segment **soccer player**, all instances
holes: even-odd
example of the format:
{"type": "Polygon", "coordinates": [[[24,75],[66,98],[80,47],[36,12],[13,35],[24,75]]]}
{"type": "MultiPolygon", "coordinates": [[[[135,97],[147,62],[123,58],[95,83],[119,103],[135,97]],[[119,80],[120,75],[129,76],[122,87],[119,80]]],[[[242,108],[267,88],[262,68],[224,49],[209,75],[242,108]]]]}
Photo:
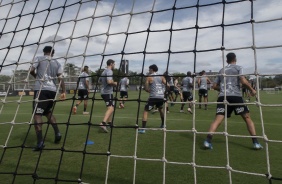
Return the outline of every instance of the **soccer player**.
{"type": "MultiPolygon", "coordinates": [[[[193,99],[193,96],[191,90],[193,87],[193,81],[192,76],[190,71],[188,71],[186,77],[182,79],[182,85],[183,89],[182,87],[183,102],[187,102],[187,99],[190,103],[193,99]]],[[[187,111],[191,114],[192,114],[191,106],[191,102],[190,104],[189,102],[187,111]]],[[[183,104],[185,103],[181,104],[181,108],[180,112],[184,112],[183,109],[185,104],[183,104]]]]}
{"type": "MultiPolygon", "coordinates": [[[[171,103],[170,104],[172,107],[174,104],[174,95],[173,97],[174,87],[173,78],[168,72],[164,72],[164,74],[162,75],[164,75],[167,82],[169,86],[166,91],[166,98],[170,100],[171,103]]],[[[167,107],[167,111],[169,114],[168,105],[167,107]]]]}
{"type": "MultiPolygon", "coordinates": [[[[154,64],[149,66],[149,75],[146,79],[145,86],[145,91],[149,93],[149,98],[144,108],[142,123],[142,128],[146,128],[146,125],[148,117],[148,112],[152,110],[154,107],[155,106],[157,107],[160,114],[161,120],[161,128],[165,127],[164,126],[164,120],[163,105],[165,100],[164,99],[164,93],[163,84],[167,86],[166,82],[165,77],[161,76],[157,76],[156,72],[158,71],[158,67],[154,64]]],[[[138,132],[139,133],[143,134],[145,133],[145,129],[139,129],[138,132]]]]}
{"type": "Polygon", "coordinates": [[[88,100],[89,88],[89,68],[88,66],[84,66],[83,70],[79,77],[78,92],[78,100],[76,104],[73,108],[73,114],[76,114],[77,110],[77,108],[80,104],[83,100],[84,102],[84,106],[83,115],[88,115],[89,113],[90,112],[86,112],[88,100]]]}
{"type": "Polygon", "coordinates": [[[61,95],[61,99],[65,99],[66,96],[65,91],[65,85],[63,80],[61,76],[63,72],[63,69],[61,65],[56,59],[52,59],[55,51],[51,46],[46,46],[43,50],[44,56],[35,57],[33,64],[30,70],[30,74],[36,79],[34,89],[34,99],[33,103],[34,121],[35,130],[37,138],[37,146],[32,150],[36,151],[40,151],[44,148],[44,144],[42,132],[42,127],[43,121],[42,116],[47,116],[48,122],[52,125],[55,135],[54,143],[59,143],[61,139],[61,134],[57,125],[56,120],[52,112],[52,108],[54,103],[53,100],[55,99],[57,90],[56,83],[56,78],[58,78],[62,91],[61,95]],[[37,99],[40,102],[36,103],[37,99]]]}
{"type": "MultiPolygon", "coordinates": [[[[205,105],[205,110],[207,110],[208,94],[208,92],[207,85],[211,83],[210,79],[206,76],[205,77],[205,73],[204,69],[201,73],[200,71],[200,76],[202,77],[198,78],[198,79],[197,83],[198,81],[199,93],[198,91],[199,96],[199,100],[200,104],[202,101],[202,97],[203,97],[205,105]]],[[[201,104],[200,105],[199,103],[199,107],[201,110],[201,104]]]]}
{"type": "Polygon", "coordinates": [[[174,77],[174,93],[175,95],[174,102],[176,102],[178,96],[180,96],[180,100],[182,103],[183,99],[183,98],[180,86],[179,81],[178,82],[179,77],[174,77]]]}
{"type": "Polygon", "coordinates": [[[123,77],[120,81],[119,85],[120,93],[120,97],[119,108],[124,108],[125,101],[127,100],[128,96],[128,94],[129,80],[127,76],[123,77]]]}
{"type": "Polygon", "coordinates": [[[104,101],[106,105],[107,109],[103,119],[101,124],[100,122],[100,127],[106,134],[108,131],[106,126],[107,124],[111,124],[111,120],[112,114],[114,110],[114,105],[115,103],[113,97],[113,87],[116,87],[118,83],[113,80],[113,70],[115,66],[115,61],[111,59],[110,59],[108,60],[107,61],[107,67],[102,73],[100,79],[99,77],[99,82],[101,85],[101,96],[104,101]]]}
{"type": "MultiPolygon", "coordinates": [[[[214,89],[219,91],[219,94],[217,102],[224,102],[224,96],[226,92],[226,99],[230,104],[238,104],[236,105],[227,105],[227,118],[231,117],[231,113],[235,110],[235,115],[241,115],[247,126],[249,132],[251,136],[255,136],[256,136],[256,132],[254,124],[250,116],[249,110],[247,106],[243,104],[244,102],[240,88],[240,83],[250,90],[252,96],[256,96],[256,92],[251,86],[244,76],[242,76],[243,70],[241,66],[236,65],[237,60],[235,53],[228,53],[226,56],[228,65],[224,68],[222,68],[219,72],[220,75],[216,77],[213,87],[214,89]],[[238,76],[226,76],[225,79],[226,82],[224,84],[224,78],[222,74],[229,75],[240,75],[238,76]],[[225,90],[226,87],[226,91],[225,90]]],[[[225,104],[217,104],[216,116],[214,121],[211,123],[206,140],[204,142],[204,147],[207,149],[212,149],[212,142],[211,144],[213,134],[217,129],[225,117],[225,104]]],[[[263,148],[258,141],[257,138],[253,137],[252,140],[254,149],[261,149],[263,148]]]]}

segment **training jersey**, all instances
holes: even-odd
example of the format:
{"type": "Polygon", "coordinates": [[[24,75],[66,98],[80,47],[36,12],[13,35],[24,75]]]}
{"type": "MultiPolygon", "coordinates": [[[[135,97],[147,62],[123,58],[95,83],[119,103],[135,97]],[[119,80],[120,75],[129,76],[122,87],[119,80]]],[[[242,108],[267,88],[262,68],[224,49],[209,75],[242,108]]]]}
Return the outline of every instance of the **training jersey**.
{"type": "Polygon", "coordinates": [[[129,84],[129,79],[126,77],[124,77],[124,78],[120,80],[120,91],[127,91],[128,90],[127,87],[129,84]]]}
{"type": "MultiPolygon", "coordinates": [[[[240,77],[238,76],[226,76],[226,96],[242,96],[242,94],[240,88],[240,77]]],[[[224,68],[222,68],[219,72],[219,74],[223,74],[225,70],[225,73],[227,75],[241,75],[243,74],[243,70],[242,67],[235,64],[229,64],[224,68]]],[[[224,96],[224,80],[223,76],[217,76],[214,82],[220,86],[220,91],[219,96],[224,96]]]]}
{"type": "Polygon", "coordinates": [[[99,81],[101,84],[101,94],[113,94],[113,86],[108,84],[107,81],[108,80],[113,80],[113,72],[112,70],[107,68],[108,69],[105,69],[102,73],[100,79],[99,77],[99,81]]]}
{"type": "Polygon", "coordinates": [[[200,80],[200,84],[199,89],[203,89],[207,90],[207,80],[206,76],[201,76],[200,80]]]}
{"type": "Polygon", "coordinates": [[[50,56],[37,56],[39,57],[35,57],[33,66],[36,70],[36,79],[35,83],[34,90],[45,90],[52,91],[56,92],[57,90],[56,82],[56,78],[58,75],[63,73],[63,69],[61,65],[56,59],[51,59],[50,61],[50,56]]]}
{"type": "Polygon", "coordinates": [[[168,76],[169,81],[168,82],[169,86],[174,86],[173,78],[170,76],[168,76]]]}
{"type": "Polygon", "coordinates": [[[149,84],[150,92],[150,93],[149,97],[152,98],[164,98],[164,91],[163,87],[162,78],[161,76],[155,76],[158,74],[154,73],[152,74],[151,75],[152,79],[153,77],[153,82],[149,84]]]}
{"type": "Polygon", "coordinates": [[[182,81],[183,88],[182,89],[183,92],[190,92],[191,91],[191,87],[190,87],[193,82],[193,79],[192,78],[187,76],[188,77],[183,78],[182,81]]]}
{"type": "Polygon", "coordinates": [[[79,82],[78,89],[83,90],[88,90],[86,83],[88,81],[89,83],[89,76],[86,72],[82,72],[79,76],[79,82]]]}

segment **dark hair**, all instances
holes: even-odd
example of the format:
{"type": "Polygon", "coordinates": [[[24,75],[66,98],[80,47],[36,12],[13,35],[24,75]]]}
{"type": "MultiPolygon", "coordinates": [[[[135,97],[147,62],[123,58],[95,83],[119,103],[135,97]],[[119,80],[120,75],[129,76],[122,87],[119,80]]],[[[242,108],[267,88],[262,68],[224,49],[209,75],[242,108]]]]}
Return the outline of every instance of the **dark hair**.
{"type": "Polygon", "coordinates": [[[107,66],[109,66],[114,63],[115,63],[115,61],[111,59],[107,60],[107,66]]]}
{"type": "Polygon", "coordinates": [[[236,56],[235,53],[231,53],[233,52],[229,53],[226,55],[227,61],[227,63],[231,63],[232,61],[236,60],[236,56]]]}
{"type": "Polygon", "coordinates": [[[155,72],[159,71],[158,70],[158,69],[157,65],[153,64],[154,65],[150,65],[149,68],[150,69],[151,69],[155,72]]]}
{"type": "Polygon", "coordinates": [[[189,70],[187,73],[187,76],[191,76],[191,72],[189,70]]]}
{"type": "Polygon", "coordinates": [[[53,51],[51,46],[45,46],[43,50],[44,53],[51,53],[51,50],[53,55],[55,52],[54,48],[53,51]]]}
{"type": "Polygon", "coordinates": [[[84,66],[84,70],[83,68],[84,71],[88,70],[89,67],[88,66],[84,66]]]}

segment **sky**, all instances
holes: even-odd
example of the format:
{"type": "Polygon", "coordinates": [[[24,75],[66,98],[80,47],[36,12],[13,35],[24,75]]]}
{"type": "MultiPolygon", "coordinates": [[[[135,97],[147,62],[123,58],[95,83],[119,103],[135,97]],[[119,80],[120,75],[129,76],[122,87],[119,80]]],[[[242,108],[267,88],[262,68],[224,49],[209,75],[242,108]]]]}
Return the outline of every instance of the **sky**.
{"type": "Polygon", "coordinates": [[[83,0],[81,4],[76,0],[67,0],[65,9],[63,8],[65,1],[47,0],[42,1],[34,0],[25,1],[17,0],[11,5],[12,0],[1,0],[0,5],[0,31],[2,35],[0,39],[0,60],[5,67],[0,71],[0,75],[12,75],[12,70],[28,69],[33,58],[43,54],[42,49],[47,45],[54,45],[55,51],[55,56],[62,65],[71,63],[81,67],[87,64],[93,72],[100,68],[105,68],[107,59],[114,59],[118,68],[122,58],[129,61],[129,70],[144,73],[148,72],[149,65],[154,64],[158,65],[160,74],[168,69],[170,73],[193,71],[197,73],[202,70],[217,72],[225,65],[225,55],[229,52],[235,52],[237,56],[237,64],[243,66],[245,74],[251,74],[258,73],[264,75],[282,74],[282,10],[282,0],[257,0],[253,2],[253,15],[255,22],[253,28],[251,23],[237,25],[238,23],[251,21],[251,1],[246,1],[228,0],[223,14],[223,5],[221,0],[199,0],[199,5],[218,4],[207,6],[200,6],[197,19],[197,8],[192,6],[197,5],[197,0],[176,0],[177,11],[173,12],[172,8],[175,2],[174,0],[103,0],[97,1],[83,0]],[[214,50],[221,47],[223,42],[226,51],[214,50]],[[224,29],[218,25],[222,24],[224,14],[224,29]],[[200,28],[197,33],[195,27],[197,23],[200,28]],[[257,49],[250,49],[254,42],[257,49]],[[179,52],[170,54],[166,53],[169,49],[173,52],[179,52]],[[18,61],[18,65],[8,65],[18,61]],[[151,11],[157,11],[152,17],[151,11]],[[194,48],[200,52],[193,53],[194,48]],[[50,6],[51,12],[46,11],[50,6]],[[172,26],[173,32],[168,31],[172,26]],[[126,54],[122,57],[122,50],[126,54]],[[105,56],[103,61],[103,54],[111,56],[105,56]],[[148,35],[148,27],[151,31],[148,35]],[[127,38],[125,33],[129,33],[127,38]],[[146,51],[145,56],[142,51],[146,51]],[[279,19],[275,21],[266,21],[279,19]]]}

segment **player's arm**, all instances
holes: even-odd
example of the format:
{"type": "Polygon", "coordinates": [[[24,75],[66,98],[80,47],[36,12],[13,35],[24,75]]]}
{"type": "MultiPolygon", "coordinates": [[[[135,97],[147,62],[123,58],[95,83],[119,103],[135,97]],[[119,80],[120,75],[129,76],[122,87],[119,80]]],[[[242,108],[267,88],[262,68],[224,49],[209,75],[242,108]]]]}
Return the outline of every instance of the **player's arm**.
{"type": "Polygon", "coordinates": [[[89,80],[86,79],[85,83],[87,91],[89,92],[89,80]]]}
{"type": "Polygon", "coordinates": [[[255,96],[256,94],[256,90],[254,90],[250,84],[244,76],[240,76],[240,81],[242,84],[244,86],[249,90],[252,96],[255,96]]]}
{"type": "Polygon", "coordinates": [[[144,89],[145,91],[149,93],[150,91],[150,90],[149,86],[152,80],[152,77],[147,77],[145,82],[144,89]]]}
{"type": "Polygon", "coordinates": [[[113,73],[110,74],[108,73],[109,76],[107,76],[107,84],[113,86],[117,86],[117,82],[114,82],[112,75],[113,73]]]}
{"type": "Polygon", "coordinates": [[[35,67],[33,66],[31,66],[30,73],[34,78],[36,78],[35,67]]]}
{"type": "Polygon", "coordinates": [[[198,87],[200,87],[200,81],[201,81],[199,77],[197,80],[198,87]]]}
{"type": "Polygon", "coordinates": [[[209,78],[207,76],[206,80],[207,78],[207,84],[211,84],[211,82],[209,78]]]}
{"type": "Polygon", "coordinates": [[[170,87],[170,86],[167,81],[165,77],[162,76],[162,82],[166,87],[168,90],[170,87]]]}
{"type": "Polygon", "coordinates": [[[66,97],[66,95],[65,84],[61,73],[59,73],[58,75],[57,73],[58,81],[59,81],[62,92],[61,93],[60,99],[64,100],[66,97]]]}

